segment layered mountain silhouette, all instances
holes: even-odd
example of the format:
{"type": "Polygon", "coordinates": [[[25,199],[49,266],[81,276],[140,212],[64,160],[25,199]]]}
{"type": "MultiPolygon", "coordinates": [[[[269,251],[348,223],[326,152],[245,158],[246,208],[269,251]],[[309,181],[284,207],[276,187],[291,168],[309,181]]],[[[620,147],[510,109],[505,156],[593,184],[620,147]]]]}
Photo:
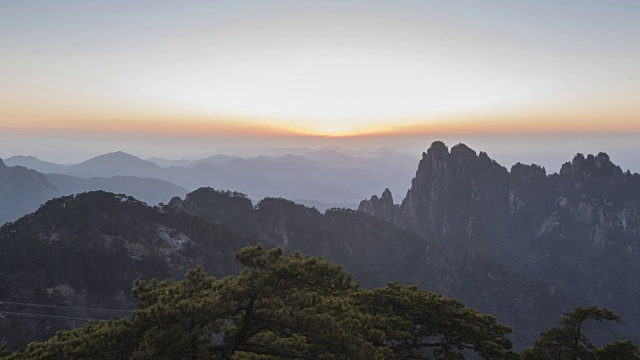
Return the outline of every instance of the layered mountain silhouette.
{"type": "Polygon", "coordinates": [[[8,167],[0,158],[0,225],[9,221],[13,221],[26,214],[36,210],[42,204],[46,201],[58,195],[57,189],[41,174],[36,171],[28,169],[24,167],[8,167]]]}
{"type": "Polygon", "coordinates": [[[187,190],[172,183],[152,178],[144,178],[128,176],[96,177],[87,179],[68,175],[58,174],[46,174],[45,176],[48,181],[55,186],[59,195],[71,195],[85,192],[101,190],[118,194],[125,194],[151,205],[168,202],[173,197],[186,195],[187,190]]]}
{"type": "Polygon", "coordinates": [[[38,172],[47,174],[50,173],[64,173],[68,166],[41,160],[35,157],[31,156],[23,156],[19,155],[6,158],[4,162],[8,167],[21,166],[38,171],[38,172]]]}
{"type": "Polygon", "coordinates": [[[184,167],[190,167],[196,165],[200,163],[210,163],[220,165],[236,159],[240,159],[240,157],[221,154],[217,154],[206,158],[195,160],[188,160],[184,159],[180,160],[169,160],[161,158],[156,157],[147,159],[149,161],[163,167],[177,166],[184,167]]]}
{"type": "Polygon", "coordinates": [[[364,197],[382,187],[389,187],[398,191],[406,189],[406,179],[412,172],[410,165],[411,157],[399,154],[383,154],[376,158],[358,158],[332,150],[314,151],[308,148],[300,148],[297,155],[289,154],[274,156],[260,156],[245,158],[220,154],[197,160],[168,160],[156,158],[145,160],[123,152],[117,152],[101,155],[78,164],[68,165],[59,165],[24,156],[17,156],[7,159],[8,164],[24,166],[46,174],[62,174],[85,178],[110,178],[114,176],[124,176],[159,179],[192,191],[200,187],[211,187],[241,191],[256,200],[266,197],[282,197],[319,202],[322,208],[330,207],[321,204],[356,204],[364,197]]]}
{"type": "MultiPolygon", "coordinates": [[[[17,219],[35,210],[45,202],[59,196],[68,195],[97,190],[102,190],[120,194],[127,194],[150,204],[156,204],[169,201],[172,197],[185,195],[188,191],[183,188],[168,182],[156,179],[127,176],[114,176],[106,178],[95,177],[89,178],[83,178],[75,176],[59,174],[43,174],[32,169],[20,166],[6,166],[4,162],[0,159],[0,225],[17,219]]],[[[35,158],[28,158],[31,162],[35,158]]]]}
{"type": "Polygon", "coordinates": [[[322,256],[342,265],[367,287],[382,286],[391,281],[414,284],[426,289],[454,297],[481,311],[496,315],[500,321],[525,329],[541,329],[553,323],[553,319],[577,303],[553,285],[525,277],[474,250],[437,241],[438,234],[430,234],[426,240],[414,232],[403,230],[389,223],[368,215],[347,209],[330,209],[323,214],[315,209],[306,207],[285,199],[265,198],[254,206],[249,198],[240,193],[201,188],[187,195],[185,199],[175,198],[166,206],[174,211],[183,211],[202,218],[213,224],[222,224],[248,237],[293,251],[322,256]]]}
{"type": "MultiPolygon", "coordinates": [[[[259,242],[322,257],[343,265],[363,286],[374,287],[393,281],[412,284],[453,297],[514,327],[517,344],[527,343],[562,314],[577,305],[597,305],[612,308],[629,322],[628,333],[640,331],[638,243],[640,232],[640,175],[622,171],[606,154],[578,155],[555,175],[538,166],[515,164],[509,171],[482,152],[478,153],[462,144],[450,148],[437,141],[424,154],[404,199],[397,205],[390,190],[361,202],[357,211],[341,208],[322,212],[275,196],[253,203],[254,196],[237,191],[221,191],[206,187],[188,193],[178,180],[199,184],[225,183],[229,189],[239,190],[255,185],[270,194],[294,194],[295,187],[322,187],[331,181],[355,186],[359,180],[375,187],[367,170],[349,168],[351,160],[327,151],[315,153],[316,161],[301,156],[310,149],[300,149],[299,155],[245,159],[219,157],[220,163],[203,161],[187,167],[173,166],[166,167],[123,153],[113,153],[75,165],[60,165],[61,173],[44,175],[24,167],[0,165],[0,212],[17,214],[32,211],[51,197],[105,187],[145,199],[177,195],[166,205],[151,207],[129,196],[97,191],[50,200],[38,210],[0,228],[0,282],[0,300],[66,306],[129,309],[134,305],[128,294],[134,277],[179,277],[187,268],[202,263],[210,273],[220,277],[238,270],[231,254],[241,247],[259,242]],[[335,157],[344,162],[332,168],[320,162],[335,157]],[[126,174],[112,177],[112,170],[126,174]],[[297,170],[305,175],[294,180],[297,170]]],[[[71,325],[57,320],[24,323],[4,319],[0,321],[0,338],[9,336],[14,344],[48,336],[53,330],[71,325]],[[12,332],[19,325],[27,331],[12,332]]],[[[33,166],[53,166],[27,158],[33,166]]]]}
{"type": "Polygon", "coordinates": [[[640,256],[640,175],[624,172],[603,153],[585,156],[579,153],[571,162],[565,163],[559,173],[548,175],[544,168],[534,165],[515,164],[510,171],[494,161],[484,152],[477,153],[463,144],[456,145],[449,150],[442,142],[434,142],[422,158],[411,187],[400,204],[395,204],[391,193],[387,190],[360,203],[358,210],[429,238],[435,233],[439,242],[475,250],[517,271],[537,279],[554,283],[584,303],[608,307],[618,312],[636,329],[640,329],[640,256]]]}

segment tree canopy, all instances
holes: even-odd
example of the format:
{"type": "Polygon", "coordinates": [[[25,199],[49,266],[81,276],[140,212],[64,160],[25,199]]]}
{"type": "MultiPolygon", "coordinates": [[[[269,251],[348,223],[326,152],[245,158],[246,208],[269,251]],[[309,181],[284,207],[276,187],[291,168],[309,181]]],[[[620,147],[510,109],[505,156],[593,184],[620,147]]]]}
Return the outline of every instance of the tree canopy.
{"type": "Polygon", "coordinates": [[[558,322],[558,326],[552,327],[543,332],[532,348],[525,351],[522,355],[523,360],[587,360],[640,359],[640,353],[637,346],[628,341],[616,341],[599,348],[593,344],[583,329],[584,324],[590,321],[595,321],[599,322],[608,321],[623,323],[621,317],[611,310],[606,308],[599,308],[595,306],[579,307],[564,315],[558,322]]]}
{"type": "Polygon", "coordinates": [[[510,355],[511,342],[505,337],[511,330],[491,316],[481,314],[455,300],[408,285],[390,284],[386,287],[370,290],[361,288],[341,267],[316,257],[304,256],[298,253],[285,254],[280,247],[266,251],[261,245],[242,249],[235,255],[244,268],[237,276],[216,279],[205,274],[202,268],[191,269],[181,281],[135,281],[132,293],[139,300],[137,308],[131,317],[116,321],[89,323],[78,329],[59,332],[47,341],[33,343],[10,355],[8,359],[34,359],[57,358],[80,359],[117,358],[144,359],[380,359],[462,359],[465,352],[474,352],[483,359],[501,359],[510,355]]]}

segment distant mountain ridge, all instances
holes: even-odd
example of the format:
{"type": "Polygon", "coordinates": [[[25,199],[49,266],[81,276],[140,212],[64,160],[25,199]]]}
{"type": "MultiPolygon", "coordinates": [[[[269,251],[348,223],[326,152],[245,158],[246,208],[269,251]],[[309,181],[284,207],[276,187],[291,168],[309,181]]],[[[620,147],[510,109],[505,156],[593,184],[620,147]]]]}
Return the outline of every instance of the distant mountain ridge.
{"type": "Polygon", "coordinates": [[[101,155],[78,164],[68,165],[61,165],[44,162],[32,157],[12,157],[12,164],[26,166],[44,173],[70,175],[87,179],[99,177],[108,178],[115,176],[126,176],[157,179],[169,182],[188,190],[194,190],[200,187],[210,187],[233,189],[247,194],[254,199],[260,199],[264,197],[281,197],[301,199],[326,203],[356,203],[365,196],[383,186],[399,189],[406,189],[408,184],[405,179],[411,172],[411,167],[407,165],[407,156],[399,154],[390,154],[403,161],[357,158],[331,150],[315,151],[309,148],[301,148],[294,154],[287,154],[276,156],[261,156],[245,158],[220,154],[197,160],[178,160],[174,161],[156,158],[145,160],[120,151],[101,155]],[[340,157],[340,162],[333,161],[340,157]]]}
{"type": "Polygon", "coordinates": [[[482,152],[478,154],[463,144],[456,145],[449,150],[442,142],[434,142],[419,163],[411,188],[400,204],[395,204],[389,191],[360,203],[358,211],[370,214],[427,237],[434,233],[441,235],[441,241],[476,250],[516,270],[535,278],[556,283],[571,295],[586,303],[612,308],[632,323],[633,329],[640,329],[640,241],[640,175],[624,172],[603,153],[585,156],[579,153],[571,162],[565,163],[559,173],[548,175],[544,169],[535,165],[516,164],[509,171],[482,152]]]}
{"type": "MultiPolygon", "coordinates": [[[[176,196],[184,196],[188,191],[183,188],[168,182],[156,179],[125,176],[115,176],[107,178],[94,177],[87,179],[70,175],[56,174],[43,174],[35,170],[20,166],[7,166],[0,158],[0,225],[13,221],[35,210],[47,201],[63,195],[70,195],[90,191],[101,190],[133,196],[152,205],[167,201],[176,196]]],[[[36,158],[24,157],[33,163],[40,163],[36,158]]]]}
{"type": "Polygon", "coordinates": [[[41,173],[60,173],[66,171],[67,165],[58,164],[46,161],[44,161],[32,156],[23,156],[19,155],[17,156],[13,156],[5,159],[4,162],[7,166],[11,167],[16,166],[22,166],[31,169],[35,170],[41,173]]]}
{"type": "Polygon", "coordinates": [[[36,210],[43,203],[57,195],[57,189],[41,174],[36,171],[19,166],[15,167],[7,167],[1,158],[0,161],[0,226],[6,222],[13,221],[26,214],[36,210]]]}
{"type": "Polygon", "coordinates": [[[62,196],[100,190],[118,194],[126,194],[151,205],[155,205],[161,203],[166,203],[172,198],[176,196],[183,196],[187,194],[187,190],[172,183],[152,178],[143,178],[127,176],[114,176],[106,178],[100,177],[91,178],[87,179],[68,175],[56,174],[48,174],[44,176],[58,189],[58,194],[62,196]]]}

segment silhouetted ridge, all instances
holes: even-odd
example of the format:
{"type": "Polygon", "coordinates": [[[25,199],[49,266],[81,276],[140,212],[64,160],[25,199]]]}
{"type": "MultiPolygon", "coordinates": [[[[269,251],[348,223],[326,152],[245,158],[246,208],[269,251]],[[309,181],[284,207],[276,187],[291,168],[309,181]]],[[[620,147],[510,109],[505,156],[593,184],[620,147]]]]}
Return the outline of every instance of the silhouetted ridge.
{"type": "Polygon", "coordinates": [[[603,176],[622,175],[622,171],[620,167],[611,162],[609,156],[605,153],[601,152],[596,156],[590,154],[586,157],[582,154],[578,153],[571,162],[568,162],[563,165],[560,171],[560,175],[585,177],[594,176],[603,176]]]}
{"type": "MultiPolygon", "coordinates": [[[[421,287],[460,299],[471,306],[491,313],[509,324],[544,328],[556,314],[567,309],[573,301],[547,284],[531,280],[507,269],[473,250],[436,243],[438,234],[431,234],[424,240],[414,232],[403,230],[387,221],[383,221],[364,213],[347,209],[330,209],[323,214],[318,211],[281,198],[265,198],[253,207],[242,195],[208,188],[201,188],[187,195],[184,200],[173,199],[168,207],[175,210],[184,211],[213,223],[227,225],[242,234],[263,242],[284,247],[289,251],[298,251],[311,255],[319,255],[342,265],[366,286],[380,286],[392,281],[416,284],[421,287]],[[532,300],[516,308],[511,301],[521,296],[532,300]]],[[[374,200],[390,213],[397,211],[390,191],[386,189],[380,197],[374,196],[374,200]]]]}
{"type": "Polygon", "coordinates": [[[547,174],[545,168],[535,164],[527,165],[519,162],[513,165],[510,172],[512,176],[517,178],[521,181],[541,181],[545,179],[547,174]]]}

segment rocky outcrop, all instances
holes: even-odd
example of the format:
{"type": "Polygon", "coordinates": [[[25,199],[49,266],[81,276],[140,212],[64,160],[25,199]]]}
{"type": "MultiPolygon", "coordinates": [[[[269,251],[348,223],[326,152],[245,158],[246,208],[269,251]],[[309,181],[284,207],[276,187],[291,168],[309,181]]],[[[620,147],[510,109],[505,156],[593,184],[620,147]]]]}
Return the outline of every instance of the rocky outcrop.
{"type": "Polygon", "coordinates": [[[622,171],[620,167],[613,164],[607,154],[600,152],[597,156],[589,155],[585,158],[583,154],[578,153],[571,162],[568,162],[563,165],[560,171],[560,175],[587,178],[594,176],[617,176],[622,175],[622,171]]]}
{"type": "Polygon", "coordinates": [[[501,185],[507,183],[509,174],[507,170],[488,157],[486,153],[478,153],[463,144],[455,145],[450,152],[443,142],[434,142],[422,158],[411,187],[400,205],[394,208],[374,197],[361,203],[359,210],[389,221],[403,228],[415,231],[425,237],[435,234],[448,237],[449,241],[456,244],[469,245],[474,249],[486,252],[492,252],[491,245],[487,240],[492,230],[485,225],[492,215],[490,208],[511,206],[512,211],[516,211],[522,202],[516,189],[510,193],[501,194],[501,185]]]}
{"type": "MultiPolygon", "coordinates": [[[[361,204],[360,211],[385,219],[405,229],[412,230],[426,238],[430,238],[476,250],[514,269],[539,279],[554,282],[584,303],[610,307],[619,312],[628,319],[640,319],[640,313],[636,305],[640,300],[640,175],[624,172],[611,161],[607,154],[587,155],[577,154],[572,161],[564,164],[558,174],[547,175],[545,169],[536,165],[515,164],[509,172],[482,152],[478,154],[463,144],[457,145],[450,150],[441,142],[434,142],[419,163],[412,185],[401,204],[391,216],[381,206],[380,202],[372,201],[361,204]]],[[[640,320],[634,322],[635,329],[640,329],[640,320]]]]}
{"type": "Polygon", "coordinates": [[[393,222],[395,219],[398,206],[394,204],[393,198],[390,190],[387,187],[382,193],[381,197],[374,195],[368,200],[364,200],[359,203],[358,211],[370,214],[379,218],[391,220],[393,222]]]}

